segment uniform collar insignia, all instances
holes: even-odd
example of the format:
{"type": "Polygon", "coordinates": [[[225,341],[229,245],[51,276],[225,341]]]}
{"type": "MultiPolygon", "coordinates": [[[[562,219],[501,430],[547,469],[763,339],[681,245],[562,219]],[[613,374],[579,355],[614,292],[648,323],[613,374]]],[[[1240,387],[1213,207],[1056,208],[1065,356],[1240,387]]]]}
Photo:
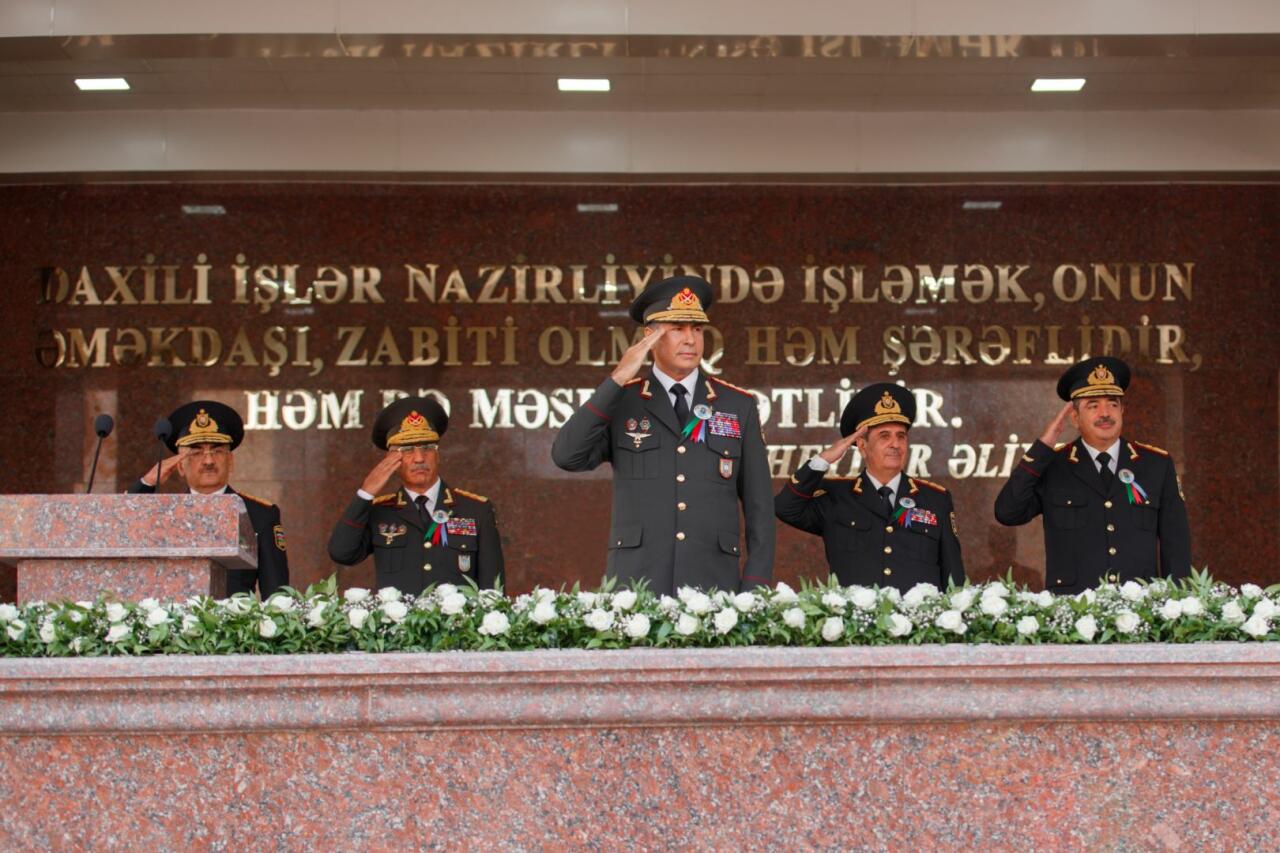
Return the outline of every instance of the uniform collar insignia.
{"type": "Polygon", "coordinates": [[[706,390],[706,397],[707,401],[714,401],[718,396],[709,378],[704,379],[704,386],[706,390]]]}
{"type": "Polygon", "coordinates": [[[650,389],[650,379],[645,379],[641,388],[640,395],[643,399],[649,399],[652,397],[652,393],[650,389]]]}
{"type": "Polygon", "coordinates": [[[1072,443],[1068,459],[1068,461],[1073,464],[1078,463],[1079,460],[1077,455],[1078,447],[1078,443],[1072,443]]]}
{"type": "Polygon", "coordinates": [[[907,481],[909,485],[909,493],[913,495],[918,493],[919,489],[914,479],[908,477],[907,481]]]}
{"type": "Polygon", "coordinates": [[[452,495],[451,491],[448,487],[444,487],[444,494],[443,505],[449,506],[454,504],[454,499],[452,495]]]}
{"type": "Polygon", "coordinates": [[[1130,452],[1130,461],[1137,460],[1140,456],[1140,455],[1132,442],[1126,442],[1128,448],[1130,452]]]}

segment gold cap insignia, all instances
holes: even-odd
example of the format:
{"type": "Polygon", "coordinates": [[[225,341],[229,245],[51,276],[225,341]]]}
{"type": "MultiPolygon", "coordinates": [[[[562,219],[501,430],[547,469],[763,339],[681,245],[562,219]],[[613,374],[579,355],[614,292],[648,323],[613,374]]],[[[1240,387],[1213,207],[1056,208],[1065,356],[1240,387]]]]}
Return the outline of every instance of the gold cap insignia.
{"type": "Polygon", "coordinates": [[[709,321],[699,297],[691,288],[685,287],[672,297],[666,309],[652,313],[645,318],[645,322],[705,323],[709,321]]]}
{"type": "Polygon", "coordinates": [[[890,414],[901,414],[901,408],[896,399],[886,390],[880,399],[875,405],[874,410],[877,415],[890,414]]]}
{"type": "Polygon", "coordinates": [[[865,419],[858,424],[855,430],[879,425],[885,423],[901,423],[910,425],[910,421],[902,412],[901,404],[889,391],[885,391],[880,399],[875,403],[873,415],[865,419]]]}
{"type": "Polygon", "coordinates": [[[1071,399],[1098,396],[1123,396],[1124,392],[1117,384],[1113,373],[1102,363],[1096,365],[1086,378],[1086,384],[1071,392],[1071,399]]]}
{"type": "Polygon", "coordinates": [[[413,409],[402,421],[398,431],[386,441],[389,447],[438,442],[439,436],[424,415],[413,409]]]}

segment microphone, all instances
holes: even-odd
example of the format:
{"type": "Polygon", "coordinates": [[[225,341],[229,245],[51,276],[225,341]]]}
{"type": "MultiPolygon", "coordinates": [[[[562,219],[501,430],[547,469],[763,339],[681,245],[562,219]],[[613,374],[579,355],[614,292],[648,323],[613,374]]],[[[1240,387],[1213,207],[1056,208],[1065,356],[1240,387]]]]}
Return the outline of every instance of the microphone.
{"type": "Polygon", "coordinates": [[[114,427],[114,419],[108,414],[103,413],[96,416],[94,423],[94,429],[98,438],[86,494],[91,493],[96,474],[96,469],[103,440],[110,435],[114,427]]]}
{"type": "Polygon", "coordinates": [[[170,422],[167,418],[162,417],[158,419],[153,427],[153,433],[160,443],[162,448],[157,459],[155,488],[158,489],[160,485],[160,478],[161,468],[164,457],[164,451],[168,449],[166,443],[172,432],[172,426],[170,422]]]}

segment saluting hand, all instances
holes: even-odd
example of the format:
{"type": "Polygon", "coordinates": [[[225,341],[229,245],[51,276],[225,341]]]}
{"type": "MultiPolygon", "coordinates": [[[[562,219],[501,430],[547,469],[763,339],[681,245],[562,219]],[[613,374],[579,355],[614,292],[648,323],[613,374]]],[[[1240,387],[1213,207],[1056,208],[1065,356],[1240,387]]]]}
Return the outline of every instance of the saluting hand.
{"type": "Polygon", "coordinates": [[[658,341],[667,333],[668,329],[660,329],[646,336],[628,348],[610,376],[621,386],[637,375],[643,366],[646,358],[658,341]]]}
{"type": "Polygon", "coordinates": [[[401,455],[397,450],[391,449],[386,454],[364,479],[361,489],[367,493],[376,495],[381,492],[399,468],[401,463],[401,455]]]}
{"type": "Polygon", "coordinates": [[[1054,446],[1061,434],[1064,428],[1066,420],[1073,407],[1071,402],[1067,402],[1054,418],[1049,424],[1040,438],[1041,442],[1050,447],[1054,446]]]}
{"type": "Polygon", "coordinates": [[[159,475],[157,479],[157,466],[153,466],[142,476],[141,480],[146,486],[155,487],[171,479],[176,471],[181,478],[182,474],[178,464],[189,454],[185,446],[175,455],[162,460],[159,464],[159,475]]]}
{"type": "Polygon", "coordinates": [[[867,435],[867,428],[863,427],[848,436],[844,437],[821,452],[819,456],[829,463],[833,465],[840,461],[853,445],[867,435]]]}

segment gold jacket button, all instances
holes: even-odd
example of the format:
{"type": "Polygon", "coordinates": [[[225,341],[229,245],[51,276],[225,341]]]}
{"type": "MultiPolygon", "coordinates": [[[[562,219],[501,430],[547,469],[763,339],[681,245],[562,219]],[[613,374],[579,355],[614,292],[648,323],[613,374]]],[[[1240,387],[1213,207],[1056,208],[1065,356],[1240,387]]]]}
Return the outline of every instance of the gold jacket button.
{"type": "Polygon", "coordinates": [[[1114,555],[1117,553],[1117,549],[1113,546],[1113,547],[1108,548],[1109,554],[1114,555]]]}
{"type": "Polygon", "coordinates": [[[423,567],[423,571],[425,572],[429,572],[433,569],[430,563],[426,563],[423,567]]]}
{"type": "Polygon", "coordinates": [[[1108,509],[1112,508],[1112,501],[1108,500],[1104,502],[1104,507],[1108,509]]]}
{"type": "Polygon", "coordinates": [[[883,570],[883,575],[888,576],[892,574],[892,570],[890,568],[886,567],[883,570]]]}
{"type": "Polygon", "coordinates": [[[1114,532],[1115,528],[1114,524],[1108,524],[1106,528],[1108,532],[1114,532]]]}
{"type": "Polygon", "coordinates": [[[884,549],[884,553],[887,554],[891,554],[892,552],[892,547],[890,546],[885,546],[884,549]]]}
{"type": "Polygon", "coordinates": [[[676,474],[676,481],[680,483],[685,482],[685,474],[676,474]]]}
{"type": "Polygon", "coordinates": [[[885,528],[886,533],[891,534],[895,531],[892,525],[890,525],[885,528]]]}
{"type": "Polygon", "coordinates": [[[424,548],[429,549],[433,548],[433,543],[428,541],[424,543],[424,548]]]}
{"type": "Polygon", "coordinates": [[[856,520],[850,522],[850,526],[852,527],[856,527],[856,520]]]}
{"type": "Polygon", "coordinates": [[[678,511],[683,511],[687,509],[687,503],[682,501],[677,504],[678,511]]]}
{"type": "Polygon", "coordinates": [[[676,536],[677,540],[683,541],[686,537],[685,533],[683,532],[677,532],[676,536]]]}
{"type": "Polygon", "coordinates": [[[683,445],[677,446],[677,453],[682,454],[687,453],[687,447],[683,445]]]}

